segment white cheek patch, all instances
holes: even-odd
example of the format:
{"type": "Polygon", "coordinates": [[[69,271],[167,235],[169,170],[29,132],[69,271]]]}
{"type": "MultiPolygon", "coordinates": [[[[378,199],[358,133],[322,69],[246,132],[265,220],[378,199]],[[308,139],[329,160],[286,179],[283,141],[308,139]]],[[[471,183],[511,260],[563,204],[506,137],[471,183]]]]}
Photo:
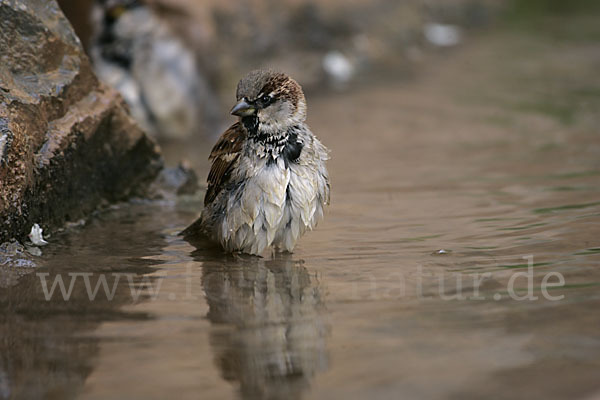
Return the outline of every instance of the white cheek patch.
{"type": "Polygon", "coordinates": [[[290,103],[286,101],[287,102],[277,102],[271,105],[272,111],[272,115],[275,119],[282,120],[286,119],[290,117],[292,113],[292,108],[290,103]]]}
{"type": "Polygon", "coordinates": [[[292,106],[289,102],[285,101],[284,102],[278,101],[258,112],[259,125],[259,130],[275,134],[285,130],[292,124],[296,122],[293,120],[292,106]]]}

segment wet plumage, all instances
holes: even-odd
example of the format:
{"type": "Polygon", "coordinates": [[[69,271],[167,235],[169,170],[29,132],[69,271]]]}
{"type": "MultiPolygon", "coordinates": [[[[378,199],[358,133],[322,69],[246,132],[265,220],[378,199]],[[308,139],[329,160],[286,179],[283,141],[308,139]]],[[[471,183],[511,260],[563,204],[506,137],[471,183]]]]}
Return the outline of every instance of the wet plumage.
{"type": "Polygon", "coordinates": [[[182,233],[187,237],[204,235],[219,243],[228,251],[236,251],[259,255],[272,246],[280,250],[292,251],[303,233],[314,228],[323,215],[323,207],[329,203],[329,180],[325,162],[328,158],[328,151],[314,135],[305,123],[306,113],[306,102],[300,86],[285,74],[269,71],[252,71],[237,84],[237,102],[231,113],[240,117],[220,138],[210,154],[212,165],[208,178],[208,187],[201,217],[182,233]]]}

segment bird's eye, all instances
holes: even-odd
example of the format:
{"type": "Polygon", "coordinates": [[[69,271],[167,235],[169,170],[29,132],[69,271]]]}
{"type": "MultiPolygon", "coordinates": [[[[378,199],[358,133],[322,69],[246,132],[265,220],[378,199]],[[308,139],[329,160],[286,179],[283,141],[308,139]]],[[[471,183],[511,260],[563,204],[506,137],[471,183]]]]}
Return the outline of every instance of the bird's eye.
{"type": "Polygon", "coordinates": [[[266,95],[261,98],[261,101],[266,105],[270,103],[272,99],[270,96],[266,95]]]}

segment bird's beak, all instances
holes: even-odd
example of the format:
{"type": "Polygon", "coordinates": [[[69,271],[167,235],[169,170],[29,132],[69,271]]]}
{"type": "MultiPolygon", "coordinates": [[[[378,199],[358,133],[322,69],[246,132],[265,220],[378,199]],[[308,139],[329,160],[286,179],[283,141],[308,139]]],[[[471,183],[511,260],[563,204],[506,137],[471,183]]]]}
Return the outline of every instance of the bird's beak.
{"type": "Polygon", "coordinates": [[[234,115],[242,117],[245,117],[253,115],[256,111],[255,107],[251,104],[247,103],[245,99],[241,99],[231,110],[230,112],[233,116],[234,115]]]}

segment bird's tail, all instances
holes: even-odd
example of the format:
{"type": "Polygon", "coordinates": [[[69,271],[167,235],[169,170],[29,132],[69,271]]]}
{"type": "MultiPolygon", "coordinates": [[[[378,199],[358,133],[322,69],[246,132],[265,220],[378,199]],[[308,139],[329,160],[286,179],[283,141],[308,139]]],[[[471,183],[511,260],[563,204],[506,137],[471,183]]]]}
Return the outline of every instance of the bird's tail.
{"type": "Polygon", "coordinates": [[[184,239],[195,238],[201,237],[202,236],[206,236],[202,224],[202,219],[200,216],[198,219],[178,234],[179,235],[184,237],[184,239]]]}

